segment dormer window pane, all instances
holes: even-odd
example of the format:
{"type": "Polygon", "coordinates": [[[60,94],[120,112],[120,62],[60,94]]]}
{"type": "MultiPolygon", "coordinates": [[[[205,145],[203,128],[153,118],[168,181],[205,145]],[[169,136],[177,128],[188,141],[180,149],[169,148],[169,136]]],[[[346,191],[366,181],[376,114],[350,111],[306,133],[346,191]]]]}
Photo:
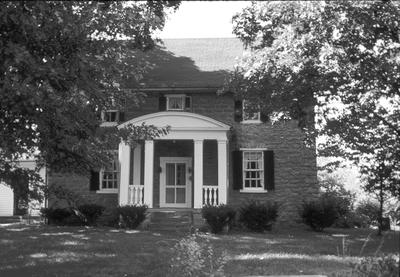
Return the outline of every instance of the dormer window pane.
{"type": "Polygon", "coordinates": [[[168,106],[167,105],[167,110],[184,110],[184,96],[168,96],[167,98],[167,102],[168,106]]]}
{"type": "Polygon", "coordinates": [[[103,114],[103,122],[118,122],[119,118],[118,119],[119,111],[115,110],[111,110],[113,111],[105,111],[103,114]]]}
{"type": "Polygon", "coordinates": [[[260,121],[260,116],[259,107],[253,107],[249,102],[245,101],[243,101],[243,121],[246,122],[246,121],[251,122],[256,122],[260,121]]]}

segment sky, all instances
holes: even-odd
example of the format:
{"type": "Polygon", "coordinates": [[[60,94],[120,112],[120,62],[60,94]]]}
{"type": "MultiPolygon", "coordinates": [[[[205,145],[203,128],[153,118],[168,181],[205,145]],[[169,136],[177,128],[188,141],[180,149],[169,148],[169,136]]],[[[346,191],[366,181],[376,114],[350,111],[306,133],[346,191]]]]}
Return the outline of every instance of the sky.
{"type": "Polygon", "coordinates": [[[235,37],[232,33],[232,16],[240,11],[244,7],[250,5],[251,1],[182,1],[180,6],[176,12],[169,15],[163,31],[159,35],[160,38],[210,38],[235,37]]]}

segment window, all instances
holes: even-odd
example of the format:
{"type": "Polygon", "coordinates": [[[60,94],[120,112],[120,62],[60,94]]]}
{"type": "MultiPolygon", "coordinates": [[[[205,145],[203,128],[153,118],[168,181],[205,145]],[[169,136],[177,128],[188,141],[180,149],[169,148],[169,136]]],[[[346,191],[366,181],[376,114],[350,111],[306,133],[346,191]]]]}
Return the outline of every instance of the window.
{"type": "Polygon", "coordinates": [[[167,95],[166,97],[167,101],[166,106],[168,111],[183,111],[191,108],[191,97],[183,94],[181,95],[167,95]]]}
{"type": "Polygon", "coordinates": [[[117,123],[119,120],[119,111],[117,110],[107,110],[102,112],[102,121],[104,122],[113,123],[117,123]]]}
{"type": "Polygon", "coordinates": [[[260,114],[259,107],[255,108],[250,105],[249,102],[244,100],[243,103],[243,121],[241,122],[248,123],[259,123],[261,122],[260,118],[260,114]]]}
{"type": "Polygon", "coordinates": [[[243,153],[243,190],[264,190],[264,152],[256,150],[244,150],[243,153]]]}
{"type": "Polygon", "coordinates": [[[112,163],[107,166],[100,171],[100,190],[104,191],[117,192],[119,180],[119,170],[118,153],[116,150],[114,153],[112,163]]]}

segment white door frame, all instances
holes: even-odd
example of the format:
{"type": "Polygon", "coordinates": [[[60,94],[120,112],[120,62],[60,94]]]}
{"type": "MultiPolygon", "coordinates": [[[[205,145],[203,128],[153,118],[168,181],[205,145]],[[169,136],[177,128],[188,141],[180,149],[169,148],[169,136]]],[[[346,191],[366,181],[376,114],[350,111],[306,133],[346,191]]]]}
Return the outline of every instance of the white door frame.
{"type": "Polygon", "coordinates": [[[160,166],[161,170],[160,175],[160,208],[166,207],[171,208],[192,208],[192,184],[191,180],[192,170],[192,157],[160,157],[160,166]],[[165,203],[166,191],[166,162],[181,163],[186,163],[186,203],[182,203],[176,204],[165,203]]]}

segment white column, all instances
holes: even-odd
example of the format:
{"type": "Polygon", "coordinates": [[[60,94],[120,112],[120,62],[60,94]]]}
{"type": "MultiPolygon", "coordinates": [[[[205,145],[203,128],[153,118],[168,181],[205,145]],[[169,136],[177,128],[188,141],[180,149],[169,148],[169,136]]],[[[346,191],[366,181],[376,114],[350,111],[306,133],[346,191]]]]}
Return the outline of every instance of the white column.
{"type": "Polygon", "coordinates": [[[124,142],[120,142],[119,147],[118,158],[119,156],[120,174],[119,195],[119,205],[127,205],[128,203],[128,194],[129,178],[130,156],[130,146],[128,145],[124,142]]]}
{"type": "Polygon", "coordinates": [[[142,184],[141,183],[141,145],[139,144],[138,143],[134,150],[133,165],[133,185],[144,185],[142,184]]]}
{"type": "Polygon", "coordinates": [[[218,188],[219,196],[218,194],[219,204],[226,204],[227,202],[227,181],[228,177],[227,173],[228,173],[227,152],[227,141],[225,140],[218,140],[218,188]]]}
{"type": "Polygon", "coordinates": [[[145,141],[144,166],[144,204],[145,204],[150,208],[154,207],[153,206],[153,181],[154,149],[154,141],[152,140],[147,140],[145,141]]]}
{"type": "Polygon", "coordinates": [[[194,194],[194,208],[202,208],[203,202],[202,204],[203,194],[203,140],[194,140],[194,194]]]}

